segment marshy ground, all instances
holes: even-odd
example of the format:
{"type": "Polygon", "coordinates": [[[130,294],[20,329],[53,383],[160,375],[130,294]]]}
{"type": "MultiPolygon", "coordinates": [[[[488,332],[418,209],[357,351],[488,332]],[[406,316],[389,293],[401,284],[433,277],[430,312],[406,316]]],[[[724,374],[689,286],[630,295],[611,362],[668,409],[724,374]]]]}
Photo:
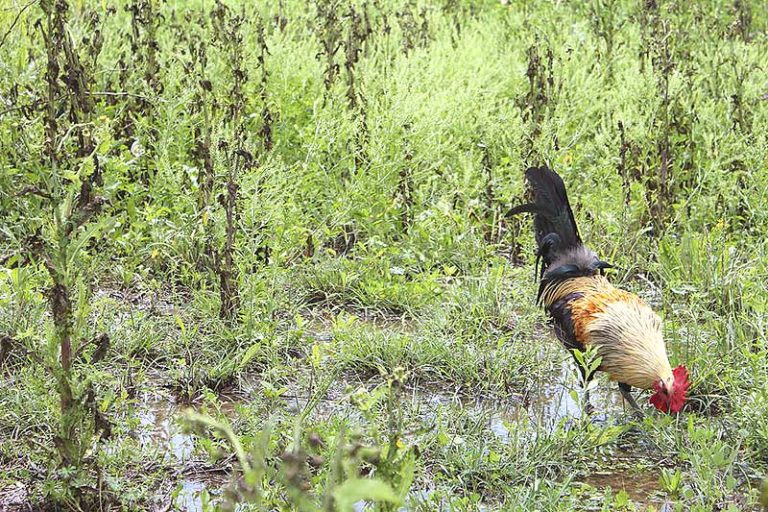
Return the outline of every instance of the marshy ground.
{"type": "Polygon", "coordinates": [[[767,95],[768,15],[758,1],[422,2],[418,1],[216,2],[12,2],[0,15],[0,510],[647,510],[759,510],[759,488],[768,470],[768,241],[767,95]],[[629,414],[614,383],[598,378],[588,414],[574,361],[552,335],[537,306],[532,235],[528,220],[507,218],[505,212],[523,199],[523,169],[545,161],[565,178],[583,239],[611,264],[613,281],[641,296],[663,316],[670,361],[686,364],[692,376],[691,399],[682,414],[669,416],[648,408],[642,421],[629,414]]]}

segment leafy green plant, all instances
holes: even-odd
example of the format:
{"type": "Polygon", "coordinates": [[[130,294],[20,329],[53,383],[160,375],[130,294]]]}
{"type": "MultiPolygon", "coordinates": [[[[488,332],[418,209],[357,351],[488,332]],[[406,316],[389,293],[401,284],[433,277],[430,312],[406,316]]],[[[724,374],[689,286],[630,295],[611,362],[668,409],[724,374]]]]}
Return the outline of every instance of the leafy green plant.
{"type": "MultiPolygon", "coordinates": [[[[50,459],[57,478],[49,480],[52,500],[72,506],[86,506],[95,498],[87,489],[99,475],[94,455],[100,437],[109,435],[111,427],[96,402],[94,387],[99,378],[91,365],[104,358],[109,347],[109,337],[104,335],[88,340],[89,330],[86,319],[89,312],[88,263],[92,256],[94,241],[110,228],[109,220],[100,214],[109,200],[100,194],[104,186],[103,154],[110,141],[92,122],[95,103],[91,94],[92,72],[76,47],[69,31],[67,2],[44,1],[39,4],[45,21],[39,27],[44,42],[47,62],[41,95],[47,103],[39,123],[44,129],[38,162],[28,162],[24,174],[25,185],[15,194],[22,213],[22,229],[29,229],[18,250],[47,272],[47,281],[44,285],[50,314],[45,323],[42,346],[31,345],[27,353],[52,378],[59,402],[53,439],[56,456],[50,459]]],[[[94,58],[100,50],[97,42],[91,49],[94,58]]]]}
{"type": "Polygon", "coordinates": [[[666,468],[662,468],[660,480],[660,483],[664,490],[674,497],[676,497],[681,493],[683,481],[682,472],[678,469],[673,470],[666,468]]]}
{"type": "Polygon", "coordinates": [[[238,504],[251,503],[259,509],[270,507],[271,497],[265,490],[275,479],[279,481],[289,499],[288,503],[298,510],[317,510],[340,511],[352,509],[353,504],[362,500],[396,504],[401,503],[403,499],[384,480],[377,478],[364,478],[357,476],[364,461],[378,464],[380,450],[362,445],[357,441],[349,442],[346,431],[342,430],[336,438],[329,464],[328,476],[322,487],[322,492],[312,492],[310,467],[324,464],[325,458],[312,452],[323,446],[322,440],[315,434],[310,435],[305,445],[299,422],[295,425],[292,446],[280,456],[276,465],[272,461],[270,453],[272,430],[269,426],[253,439],[249,447],[244,446],[239,438],[228,424],[217,421],[210,417],[189,411],[185,415],[185,420],[190,428],[204,436],[208,432],[222,439],[234,454],[239,465],[238,474],[233,485],[226,491],[223,510],[234,510],[238,504]]]}
{"type": "Polygon", "coordinates": [[[572,351],[580,372],[582,389],[584,390],[583,399],[580,398],[578,393],[575,389],[570,392],[572,398],[575,402],[580,403],[583,411],[588,411],[591,407],[589,400],[589,395],[590,391],[596,388],[598,383],[592,377],[600,366],[602,359],[595,346],[589,345],[585,351],[577,350],[572,351]]]}

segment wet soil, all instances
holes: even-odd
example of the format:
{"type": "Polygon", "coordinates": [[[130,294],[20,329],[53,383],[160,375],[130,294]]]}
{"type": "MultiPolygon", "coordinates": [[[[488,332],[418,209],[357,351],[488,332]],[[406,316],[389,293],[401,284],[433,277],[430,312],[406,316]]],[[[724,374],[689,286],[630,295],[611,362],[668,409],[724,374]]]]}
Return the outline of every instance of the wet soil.
{"type": "MultiPolygon", "coordinates": [[[[563,359],[555,366],[547,383],[532,385],[522,393],[502,398],[467,396],[459,392],[450,393],[432,386],[419,384],[411,387],[403,398],[409,400],[427,425],[439,406],[460,407],[473,415],[482,415],[487,418],[489,431],[502,442],[507,443],[520,424],[524,422],[526,435],[549,435],[564,422],[575,422],[584,416],[583,392],[569,356],[563,352],[563,359]]],[[[206,492],[215,501],[229,481],[228,468],[211,468],[204,453],[196,452],[194,436],[183,431],[178,419],[182,410],[196,404],[180,404],[170,394],[160,392],[140,397],[137,414],[138,425],[133,433],[144,451],[159,458],[171,468],[169,484],[155,497],[153,510],[186,510],[194,512],[203,509],[202,493],[206,492]]],[[[379,381],[365,381],[354,375],[340,378],[313,400],[311,391],[295,384],[281,397],[286,412],[293,414],[303,413],[309,405],[313,408],[308,415],[310,421],[354,413],[347,400],[347,389],[363,385],[370,388],[379,381]]],[[[618,493],[623,490],[642,510],[651,503],[657,508],[664,503],[659,494],[658,478],[650,472],[639,471],[635,468],[592,473],[576,479],[575,484],[594,491],[618,493]]],[[[596,412],[589,417],[591,422],[606,422],[616,420],[626,411],[621,396],[612,384],[603,381],[591,394],[590,401],[596,412]]],[[[262,393],[259,376],[240,376],[241,387],[234,392],[220,396],[220,411],[234,422],[238,416],[238,403],[247,408],[250,398],[262,393]]],[[[306,332],[316,340],[327,340],[333,337],[333,315],[320,313],[308,317],[306,332]]],[[[377,329],[398,330],[412,330],[415,326],[399,318],[357,319],[377,329]]],[[[0,497],[5,496],[7,504],[26,501],[17,497],[21,489],[0,489],[0,497]]],[[[417,489],[411,495],[426,497],[430,491],[417,489]]]]}
{"type": "MultiPolygon", "coordinates": [[[[509,442],[513,425],[526,422],[532,435],[549,435],[563,422],[574,422],[583,416],[583,392],[568,359],[563,359],[549,383],[526,390],[524,394],[503,399],[473,398],[417,386],[406,391],[408,400],[417,405],[426,422],[437,407],[450,405],[468,410],[472,414],[487,416],[490,431],[503,442],[509,442]]],[[[197,511],[202,509],[201,492],[206,491],[215,499],[228,483],[224,472],[189,473],[196,463],[193,436],[183,433],[176,420],[181,407],[170,399],[146,401],[140,416],[139,439],[149,447],[158,446],[165,460],[187,468],[186,473],[176,482],[176,491],[171,506],[179,510],[197,511]]],[[[641,510],[651,503],[657,508],[664,502],[659,495],[658,478],[651,473],[628,469],[618,469],[612,472],[596,472],[577,479],[579,485],[603,492],[610,490],[614,495],[623,490],[641,510]]],[[[343,379],[333,383],[312,406],[311,419],[326,418],[351,412],[344,390],[349,383],[353,386],[367,383],[358,382],[352,377],[348,383],[343,379]]],[[[618,418],[625,410],[621,395],[609,383],[603,383],[591,392],[590,401],[596,412],[591,415],[590,421],[605,422],[618,418]]],[[[221,411],[235,420],[237,416],[237,403],[246,406],[249,396],[260,393],[258,380],[243,379],[243,386],[238,393],[227,395],[221,411]]],[[[303,412],[310,402],[310,392],[297,388],[288,391],[282,398],[286,411],[296,414],[303,412]]]]}
{"type": "Polygon", "coordinates": [[[665,501],[661,498],[663,494],[660,488],[658,475],[648,471],[618,470],[616,471],[593,472],[577,481],[583,485],[604,491],[609,489],[614,495],[623,490],[634,503],[644,509],[652,505],[656,511],[665,501]]]}

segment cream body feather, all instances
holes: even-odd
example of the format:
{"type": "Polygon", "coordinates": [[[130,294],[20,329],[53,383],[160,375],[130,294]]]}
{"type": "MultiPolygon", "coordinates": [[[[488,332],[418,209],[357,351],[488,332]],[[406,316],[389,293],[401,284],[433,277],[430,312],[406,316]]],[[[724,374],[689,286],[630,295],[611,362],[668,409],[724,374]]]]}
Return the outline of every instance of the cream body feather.
{"type": "Polygon", "coordinates": [[[672,370],[667,357],[662,332],[661,320],[657,314],[634,294],[616,288],[603,276],[598,275],[573,278],[543,287],[540,300],[546,308],[561,300],[574,296],[567,308],[574,327],[575,341],[584,347],[595,346],[602,361],[600,369],[608,373],[611,379],[643,389],[651,389],[656,381],[672,382],[672,370]]]}

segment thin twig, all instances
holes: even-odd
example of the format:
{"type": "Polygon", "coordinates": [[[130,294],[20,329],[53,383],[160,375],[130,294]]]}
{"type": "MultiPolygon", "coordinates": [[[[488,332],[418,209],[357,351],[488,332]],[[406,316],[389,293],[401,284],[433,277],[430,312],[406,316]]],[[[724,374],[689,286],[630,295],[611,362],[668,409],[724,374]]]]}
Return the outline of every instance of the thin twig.
{"type": "Polygon", "coordinates": [[[21,17],[24,12],[30,7],[35,4],[37,0],[31,0],[26,4],[25,4],[17,14],[7,31],[3,35],[0,39],[0,48],[2,47],[6,40],[17,24],[21,17]]]}
{"type": "Polygon", "coordinates": [[[36,195],[43,198],[48,199],[52,199],[52,195],[48,192],[40,189],[33,185],[29,185],[24,187],[14,195],[17,197],[22,197],[28,195],[36,195]]]}
{"type": "Polygon", "coordinates": [[[37,108],[42,103],[40,100],[36,100],[28,105],[21,105],[9,108],[0,112],[0,117],[13,112],[27,108],[32,109],[37,108]]]}
{"type": "Polygon", "coordinates": [[[135,93],[126,92],[118,91],[96,91],[94,92],[88,92],[89,95],[94,96],[104,96],[127,97],[133,97],[149,101],[153,99],[147,96],[135,93]]]}

